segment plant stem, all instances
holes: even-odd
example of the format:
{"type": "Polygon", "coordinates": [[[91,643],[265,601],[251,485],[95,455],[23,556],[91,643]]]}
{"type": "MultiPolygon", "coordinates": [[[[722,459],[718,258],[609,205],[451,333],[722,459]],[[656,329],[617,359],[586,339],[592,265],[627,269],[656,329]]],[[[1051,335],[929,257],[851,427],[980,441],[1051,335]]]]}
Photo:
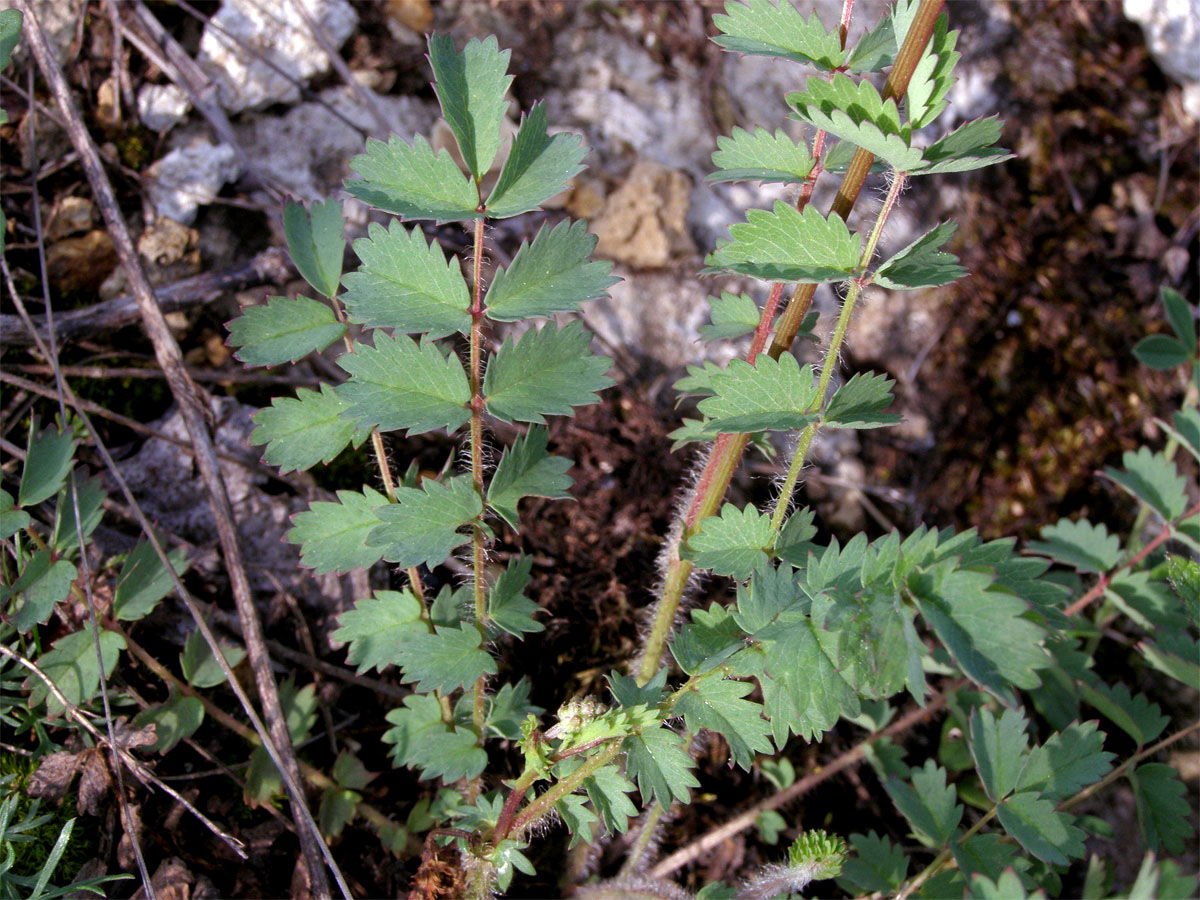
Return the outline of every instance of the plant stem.
{"type": "MultiPolygon", "coordinates": [[[[934,860],[897,894],[896,900],[905,900],[931,877],[938,873],[953,856],[951,848],[946,848],[937,855],[934,860]]],[[[978,833],[984,825],[997,815],[999,804],[994,805],[969,828],[956,842],[963,842],[978,833]]]]}
{"type": "Polygon", "coordinates": [[[513,819],[507,831],[503,833],[497,830],[495,838],[497,842],[521,830],[550,813],[557,802],[577,789],[598,770],[612,761],[620,752],[622,740],[617,739],[607,748],[595,756],[588,759],[577,769],[568,776],[559,781],[529,804],[524,810],[513,819]]]}
{"type": "MultiPolygon", "coordinates": [[[[483,309],[482,304],[482,267],[484,248],[484,221],[481,217],[474,223],[474,255],[472,275],[471,329],[469,339],[469,353],[471,400],[470,436],[469,443],[472,479],[481,504],[486,500],[483,481],[482,372],[483,309]]],[[[472,580],[475,620],[481,643],[486,642],[487,605],[485,576],[483,512],[472,524],[472,580]]],[[[484,743],[486,714],[485,675],[480,675],[473,685],[472,723],[480,746],[484,743]]],[[[471,783],[468,793],[468,801],[472,803],[480,788],[480,781],[477,776],[471,783]]]]}
{"type": "MultiPolygon", "coordinates": [[[[666,571],[650,633],[645,643],[637,671],[638,684],[645,685],[656,672],[692,570],[692,564],[681,557],[682,546],[705,516],[714,514],[724,496],[749,439],[749,435],[720,435],[714,443],[682,520],[677,525],[666,558],[666,571]]],[[[903,96],[946,0],[922,0],[919,9],[909,29],[885,87],[884,96],[897,100],[903,96]]],[[[769,354],[776,359],[791,347],[812,302],[817,285],[801,284],[796,286],[789,303],[779,320],[769,354]]],[[[855,154],[838,190],[831,211],[845,220],[857,198],[874,159],[873,155],[860,148],[855,154]]]]}

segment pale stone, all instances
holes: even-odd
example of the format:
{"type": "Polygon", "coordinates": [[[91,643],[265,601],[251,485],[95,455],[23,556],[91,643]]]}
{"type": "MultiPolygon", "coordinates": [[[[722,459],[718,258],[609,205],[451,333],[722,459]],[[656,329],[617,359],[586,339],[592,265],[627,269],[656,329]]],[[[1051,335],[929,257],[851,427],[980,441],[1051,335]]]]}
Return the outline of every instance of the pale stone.
{"type": "Polygon", "coordinates": [[[165,132],[179,123],[192,107],[185,90],[174,84],[145,84],[139,90],[137,100],[139,118],[146,127],[157,132],[165,132]]]}
{"type": "Polygon", "coordinates": [[[206,142],[196,142],[189,146],[175,149],[151,166],[148,173],[152,179],[149,189],[150,198],[158,215],[167,217],[189,226],[195,219],[199,206],[211,203],[225,184],[235,180],[240,174],[240,167],[235,149],[227,144],[213,145],[206,142]]]}

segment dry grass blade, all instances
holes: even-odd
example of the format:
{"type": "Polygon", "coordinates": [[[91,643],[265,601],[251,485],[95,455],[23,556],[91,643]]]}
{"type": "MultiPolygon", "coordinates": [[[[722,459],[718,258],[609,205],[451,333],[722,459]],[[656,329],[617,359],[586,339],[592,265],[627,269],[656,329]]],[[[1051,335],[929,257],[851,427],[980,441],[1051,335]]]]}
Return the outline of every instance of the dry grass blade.
{"type": "MultiPolygon", "coordinates": [[[[16,5],[25,15],[25,33],[31,50],[56,99],[109,230],[155,350],[183,416],[195,450],[194,458],[208,493],[218,529],[219,538],[264,712],[270,725],[270,738],[263,729],[264,744],[281,774],[296,816],[304,820],[304,826],[297,829],[314,894],[319,897],[330,896],[323,860],[328,863],[347,899],[351,894],[320,834],[300,787],[300,774],[241,556],[239,541],[233,522],[232,510],[206,421],[212,415],[184,368],[181,352],[170,331],[138,261],[137,254],[96,149],[81,120],[63,74],[51,54],[36,15],[27,0],[18,0],[16,5]]],[[[193,603],[190,607],[211,647],[217,643],[193,603]]],[[[238,693],[257,729],[261,724],[244,692],[238,693]]],[[[186,594],[178,580],[173,579],[182,596],[186,594]]],[[[213,652],[218,661],[223,661],[223,653],[213,652]]],[[[237,681],[229,670],[231,685],[237,681]]],[[[106,463],[111,464],[111,457],[105,452],[106,463]]]]}

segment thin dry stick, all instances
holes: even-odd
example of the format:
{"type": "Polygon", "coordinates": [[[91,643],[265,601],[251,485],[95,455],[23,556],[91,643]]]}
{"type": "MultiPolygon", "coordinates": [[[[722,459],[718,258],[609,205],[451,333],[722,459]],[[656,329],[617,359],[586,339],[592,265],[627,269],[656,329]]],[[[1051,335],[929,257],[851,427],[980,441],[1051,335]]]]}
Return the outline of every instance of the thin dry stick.
{"type": "Polygon", "coordinates": [[[919,707],[911,711],[886,728],[871,735],[815,772],[804,777],[787,788],[757,803],[719,827],[711,831],[667,857],[649,871],[652,878],[663,878],[716,848],[727,839],[752,827],[762,812],[779,808],[802,796],[840,772],[863,761],[872,743],[884,737],[891,737],[908,730],[946,706],[948,694],[964,682],[960,681],[929,701],[924,708],[919,707]]]}
{"type": "MultiPolygon", "coordinates": [[[[282,283],[291,277],[292,271],[286,254],[281,248],[271,248],[258,254],[247,262],[224,271],[193,276],[155,290],[154,295],[162,310],[169,312],[211,302],[231,292],[266,283],[282,283]]],[[[115,329],[140,321],[140,312],[136,299],[128,294],[81,309],[57,314],[54,325],[57,336],[61,339],[115,329]]],[[[35,343],[34,334],[18,316],[0,315],[0,346],[27,346],[35,343]]],[[[36,334],[48,340],[48,324],[46,316],[33,316],[36,334]]]]}
{"type": "MultiPolygon", "coordinates": [[[[36,664],[4,645],[0,645],[0,653],[28,669],[45,684],[47,688],[64,708],[68,715],[89,732],[98,743],[107,745],[140,780],[153,784],[177,801],[217,837],[230,847],[241,859],[246,860],[245,846],[241,841],[223,831],[177,792],[161,780],[142,763],[130,754],[112,733],[106,738],[94,724],[73,704],[65,697],[57,686],[36,664]]],[[[148,897],[155,897],[152,887],[147,884],[146,888],[148,897]]],[[[118,781],[118,790],[123,791],[123,785],[118,781]]],[[[131,840],[136,846],[136,840],[131,833],[131,840]]],[[[114,770],[120,771],[121,766],[114,766],[114,770]]]]}
{"type": "MultiPolygon", "coordinates": [[[[27,42],[66,120],[68,130],[106,222],[140,310],[144,324],[195,446],[194,458],[208,492],[253,671],[272,737],[264,743],[280,770],[296,815],[303,818],[307,827],[297,829],[314,895],[329,897],[328,880],[321,860],[324,856],[347,899],[351,894],[325,845],[301,791],[299,771],[242,560],[239,539],[233,524],[232,509],[204,417],[211,414],[184,368],[181,353],[154,298],[95,147],[82,122],[65,79],[51,53],[38,19],[27,0],[17,0],[16,5],[23,12],[27,42]]],[[[214,656],[223,662],[223,654],[215,650],[214,656]]],[[[248,712],[253,710],[246,697],[248,712]]]]}
{"type": "MultiPolygon", "coordinates": [[[[93,594],[89,559],[84,538],[82,520],[79,514],[78,480],[73,471],[68,478],[74,514],[76,537],[80,553],[85,604],[92,631],[93,648],[97,663],[97,671],[108,740],[116,753],[118,746],[116,740],[100,636],[100,626],[93,594]]],[[[115,763],[113,769],[116,776],[119,808],[123,826],[131,844],[144,889],[150,900],[156,900],[155,895],[125,791],[124,766],[115,763]]],[[[51,327],[51,339],[48,351],[42,347],[50,366],[57,366],[57,347],[53,339],[53,308],[50,301],[47,262],[43,234],[39,193],[35,183],[31,195],[34,226],[38,236],[37,245],[44,304],[51,327]]],[[[69,427],[61,373],[55,371],[57,399],[64,429],[69,427]]],[[[34,157],[31,169],[37,170],[36,133],[36,114],[31,112],[29,121],[30,129],[29,146],[34,157]]],[[[13,290],[13,298],[22,316],[28,320],[28,313],[20,297],[13,290]]],[[[33,67],[27,70],[29,93],[33,93],[33,67]]],[[[6,277],[10,275],[5,264],[6,277]]]]}
{"type": "MultiPolygon", "coordinates": [[[[240,372],[215,369],[204,370],[193,367],[189,372],[196,382],[235,383],[245,383],[261,385],[276,385],[318,387],[321,383],[316,377],[279,375],[257,372],[240,372]]],[[[130,366],[83,366],[59,365],[59,372],[68,377],[81,377],[97,379],[128,378],[147,380],[161,380],[165,377],[159,369],[130,366]]],[[[8,367],[17,372],[36,375],[54,374],[49,366],[34,364],[14,364],[8,367]]]]}

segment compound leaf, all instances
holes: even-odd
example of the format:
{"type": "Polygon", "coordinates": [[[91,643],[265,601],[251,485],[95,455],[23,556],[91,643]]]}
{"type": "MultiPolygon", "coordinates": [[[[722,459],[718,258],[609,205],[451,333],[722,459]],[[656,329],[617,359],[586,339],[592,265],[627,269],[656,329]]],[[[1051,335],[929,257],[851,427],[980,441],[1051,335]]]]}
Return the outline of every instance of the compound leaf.
{"type": "Polygon", "coordinates": [[[435,75],[435,87],[445,120],[456,137],[459,149],[468,169],[476,179],[481,179],[491,167],[500,146],[500,127],[507,109],[506,95],[513,78],[506,73],[511,51],[500,51],[495,36],[489,36],[482,41],[471,39],[460,53],[455,50],[453,39],[448,35],[432,35],[429,39],[429,59],[435,75]]]}
{"type": "Polygon", "coordinates": [[[702,326],[700,333],[702,340],[709,341],[734,338],[754,332],[759,322],[761,312],[754,300],[747,294],[733,294],[726,291],[721,294],[720,298],[709,297],[711,325],[702,326]]]}
{"type": "Polygon", "coordinates": [[[996,115],[967,122],[922,151],[922,164],[913,174],[924,175],[967,171],[981,168],[1002,162],[1015,157],[1008,150],[993,146],[1001,134],[1003,123],[996,115]]]}
{"type": "Polygon", "coordinates": [[[1159,635],[1157,640],[1144,640],[1138,644],[1138,649],[1149,665],[1161,672],[1195,690],[1200,690],[1200,644],[1194,639],[1184,632],[1164,632],[1159,635]]]}
{"type": "Polygon", "coordinates": [[[1135,791],[1139,822],[1146,844],[1156,853],[1178,854],[1182,852],[1186,841],[1192,837],[1193,830],[1189,820],[1190,806],[1185,797],[1186,791],[1177,771],[1169,765],[1158,763],[1149,763],[1138,766],[1128,777],[1135,791]]]}
{"type": "Polygon", "coordinates": [[[503,453],[490,482],[487,495],[488,505],[515,530],[519,530],[518,502],[524,496],[535,496],[553,499],[571,499],[567,489],[573,484],[572,479],[566,473],[573,463],[568,459],[551,455],[547,452],[548,432],[544,427],[533,425],[525,435],[516,439],[503,453]]]}
{"type": "MultiPolygon", "coordinates": [[[[123,636],[103,629],[99,634],[100,652],[98,660],[92,626],[88,625],[79,631],[68,634],[54,642],[51,649],[38,658],[38,667],[55,685],[68,702],[76,706],[91,700],[100,688],[100,660],[102,658],[105,678],[111,677],[120,653],[126,646],[123,636]]],[[[24,684],[29,691],[29,706],[33,709],[45,700],[48,716],[55,717],[63,713],[65,708],[37,675],[31,675],[24,684]]]]}
{"type": "Polygon", "coordinates": [[[499,177],[486,203],[487,213],[490,218],[503,219],[537,209],[546,201],[565,190],[570,180],[585,168],[580,164],[586,153],[580,137],[570,133],[548,134],[545,104],[538,101],[523,117],[499,177]]]}
{"type": "Polygon", "coordinates": [[[1017,786],[1019,776],[1024,765],[1028,741],[1026,733],[1027,720],[1015,709],[1005,709],[999,721],[985,707],[972,712],[970,723],[970,749],[985,790],[992,800],[999,801],[1009,795],[1017,786]]]}
{"type": "Polygon", "coordinates": [[[720,170],[705,177],[707,181],[716,183],[746,180],[756,180],[766,183],[799,183],[805,181],[815,165],[805,144],[792,141],[783,130],[777,130],[774,135],[762,127],[756,127],[753,133],[735,127],[730,136],[717,137],[718,150],[712,155],[712,163],[720,170]]]}
{"type": "Polygon", "coordinates": [[[674,711],[683,715],[688,730],[694,733],[702,727],[722,735],[728,743],[733,761],[747,771],[751,768],[756,753],[771,753],[770,724],[762,717],[763,707],[759,704],[742,698],[753,690],[753,685],[743,681],[709,678],[700,681],[678,699],[674,711]]]}
{"type": "Polygon", "coordinates": [[[1141,748],[1158,737],[1169,722],[1169,717],[1163,714],[1160,707],[1142,694],[1132,695],[1126,685],[1120,684],[1110,687],[1102,683],[1093,684],[1083,680],[1078,686],[1082,698],[1128,734],[1141,748]]]}
{"type": "Polygon", "coordinates": [[[1169,322],[1173,330],[1180,340],[1184,344],[1190,355],[1195,353],[1197,348],[1197,325],[1188,302],[1181,294],[1171,288],[1163,287],[1159,293],[1169,322]]]}
{"type": "Polygon", "coordinates": [[[1046,894],[1041,889],[1037,890],[1032,896],[1028,894],[1020,877],[1014,869],[1009,868],[1002,871],[994,878],[981,874],[972,875],[966,896],[974,900],[1045,900],[1046,894]]]}
{"type": "Polygon", "coordinates": [[[760,515],[751,504],[739,511],[733,504],[725,503],[719,516],[709,516],[700,523],[699,531],[688,539],[687,547],[695,565],[740,580],[748,579],[756,566],[766,565],[773,536],[769,516],[760,515]]]}
{"type": "Polygon", "coordinates": [[[437,429],[454,430],[471,418],[468,406],[471,394],[466,375],[461,363],[453,353],[446,357],[438,346],[430,342],[418,343],[404,335],[392,337],[376,332],[374,348],[356,344],[356,352],[343,354],[337,363],[352,376],[336,390],[348,404],[346,412],[364,430],[377,426],[383,432],[407,428],[409,434],[418,434],[437,429]]]}
{"type": "Polygon", "coordinates": [[[295,398],[273,397],[271,406],[259,410],[253,417],[256,427],[250,438],[251,443],[256,445],[267,444],[262,461],[280,468],[281,473],[306,470],[320,462],[329,463],[354,439],[356,447],[366,435],[357,430],[354,420],[343,416],[350,404],[328,384],[322,384],[320,392],[298,387],[295,398]]]}
{"type": "Polygon", "coordinates": [[[886,787],[897,808],[913,828],[935,846],[949,846],[964,813],[963,807],[957,803],[957,791],[953,785],[947,785],[947,772],[932,760],[927,760],[923,769],[914,769],[912,773],[912,785],[896,779],[889,780],[886,787]]]}
{"type": "Polygon", "coordinates": [[[31,423],[26,457],[18,493],[17,506],[24,507],[34,505],[56,494],[62,486],[72,465],[76,443],[72,433],[65,433],[54,427],[48,427],[38,434],[35,420],[31,423]]]}
{"type": "Polygon", "coordinates": [[[488,611],[491,622],[508,633],[521,638],[527,633],[542,632],[546,626],[534,619],[533,614],[540,611],[540,607],[522,594],[529,582],[533,559],[526,557],[519,557],[497,578],[488,595],[488,611]]]}
{"type": "Polygon", "coordinates": [[[775,553],[780,559],[797,567],[806,565],[809,553],[818,549],[811,539],[816,536],[815,511],[808,506],[793,513],[784,524],[775,542],[775,553]]]}
{"type": "Polygon", "coordinates": [[[1102,778],[1112,767],[1113,754],[1101,750],[1106,735],[1099,730],[1096,722],[1074,723],[1049,738],[1042,746],[1034,748],[1029,754],[1016,786],[1017,791],[1035,790],[1051,800],[1062,800],[1102,778]]]}
{"type": "Polygon", "coordinates": [[[842,873],[836,882],[851,894],[878,892],[890,893],[897,889],[906,878],[908,870],[908,858],[903,848],[873,831],[868,834],[852,834],[848,840],[855,852],[843,865],[842,873]]]}
{"type": "Polygon", "coordinates": [[[97,527],[103,517],[103,504],[107,497],[100,478],[86,478],[76,471],[70,473],[66,483],[60,490],[55,509],[55,520],[51,546],[60,553],[73,549],[79,545],[80,531],[85,543],[97,527]]]}
{"type": "Polygon", "coordinates": [[[540,715],[544,709],[529,702],[531,685],[527,678],[523,678],[515,684],[504,683],[491,699],[487,717],[487,724],[498,736],[511,740],[520,739],[522,726],[529,714],[540,715]]]}
{"type": "Polygon", "coordinates": [[[646,728],[626,741],[626,770],[630,777],[636,779],[644,804],[656,801],[666,810],[675,799],[685,803],[690,802],[690,788],[700,786],[690,770],[693,763],[684,746],[681,736],[661,725],[646,728]]]}
{"type": "Polygon", "coordinates": [[[440,483],[427,478],[420,488],[397,487],[396,503],[383,506],[375,511],[379,523],[368,537],[369,548],[381,550],[384,557],[402,567],[426,565],[432,568],[444,562],[455,548],[470,540],[470,536],[459,531],[483,512],[482,502],[469,475],[459,475],[440,483]]]}
{"type": "Polygon", "coordinates": [[[706,273],[730,271],[770,281],[815,283],[844,281],[849,279],[858,266],[861,247],[861,237],[850,232],[841,218],[832,212],[827,219],[810,204],[802,213],[792,206],[777,200],[773,212],[756,209],[747,210],[747,221],[730,226],[731,240],[721,242],[706,260],[706,273]]]}
{"type": "Polygon", "coordinates": [[[356,666],[359,675],[373,668],[381,672],[387,665],[398,665],[398,648],[415,634],[428,632],[428,627],[421,618],[422,604],[409,590],[399,591],[377,591],[374,597],[358,600],[353,608],[338,616],[339,627],[332,635],[334,640],[348,643],[347,661],[356,666]]]}
{"type": "Polygon", "coordinates": [[[272,366],[295,361],[313,352],[321,350],[345,334],[346,327],[337,321],[331,308],[325,304],[307,297],[270,297],[266,305],[247,307],[241,316],[230,322],[228,344],[237,348],[234,355],[249,366],[272,366]]]}
{"type": "Polygon", "coordinates": [[[871,373],[857,373],[835,392],[824,412],[823,421],[826,426],[858,429],[884,427],[897,423],[902,419],[898,414],[883,412],[895,401],[891,391],[894,381],[883,375],[871,373]]]}
{"type": "Polygon", "coordinates": [[[1200,410],[1192,407],[1180,410],[1175,413],[1172,420],[1173,428],[1161,422],[1167,430],[1200,462],[1200,410]]]}
{"type": "Polygon", "coordinates": [[[479,201],[477,189],[462,172],[447,151],[441,150],[436,155],[424,137],[418,135],[411,146],[395,134],[385,143],[370,137],[366,143],[366,152],[351,159],[351,166],[363,179],[346,181],[345,188],[350,194],[378,209],[396,214],[406,219],[431,219],[439,222],[482,218],[483,214],[477,210],[479,201]]]}
{"type": "Polygon", "coordinates": [[[6,68],[9,62],[13,51],[20,40],[23,18],[21,11],[12,9],[0,10],[0,69],[6,68]]]}
{"type": "Polygon", "coordinates": [[[769,625],[782,614],[795,608],[799,612],[806,613],[809,605],[802,605],[803,594],[795,581],[795,573],[791,566],[785,564],[777,567],[766,565],[756,568],[751,578],[746,584],[738,586],[736,608],[733,615],[739,626],[747,635],[754,636],[769,625]]]}
{"type": "Polygon", "coordinates": [[[312,568],[316,574],[350,571],[357,568],[368,568],[381,559],[385,548],[365,544],[367,537],[382,521],[374,509],[388,504],[387,497],[365,485],[363,492],[337,491],[338,502],[317,501],[311,504],[310,509],[294,516],[294,525],[285,536],[289,542],[301,545],[301,563],[312,568]]]}
{"type": "Polygon", "coordinates": [[[286,202],[283,213],[283,225],[291,259],[302,276],[321,295],[332,298],[336,295],[341,277],[345,246],[342,204],[334,198],[314,203],[307,211],[301,203],[293,201],[286,202]]]}
{"type": "Polygon", "coordinates": [[[608,831],[613,834],[623,834],[628,828],[628,820],[637,814],[637,809],[628,795],[634,790],[634,785],[623,775],[617,767],[609,765],[598,769],[584,784],[584,789],[608,831]]]}
{"type": "MultiPolygon", "coordinates": [[[[131,621],[139,619],[150,613],[165,596],[173,590],[174,582],[150,541],[142,539],[126,558],[119,575],[113,601],[113,609],[117,619],[131,621]]],[[[186,552],[183,548],[177,548],[166,553],[176,575],[182,575],[188,567],[186,552]]]]}
{"type": "Polygon", "coordinates": [[[507,339],[489,362],[484,381],[484,392],[488,410],[498,418],[510,422],[515,420],[543,424],[545,414],[573,415],[573,407],[597,402],[596,392],[610,386],[614,382],[604,374],[611,367],[611,359],[590,354],[591,336],[577,320],[560,329],[552,322],[539,330],[530,329],[516,342],[507,339]]]}
{"type": "Polygon", "coordinates": [[[169,699],[164,703],[147,708],[133,718],[131,725],[137,729],[153,723],[155,730],[155,742],[146,748],[147,752],[157,752],[164,755],[180,742],[195,733],[203,722],[204,708],[200,698],[187,696],[172,691],[169,699]]]}
{"type": "Polygon", "coordinates": [[[829,82],[813,78],[808,79],[805,91],[788,94],[785,100],[794,111],[793,116],[868,151],[899,172],[915,172],[923,163],[922,151],[909,145],[907,128],[902,129],[898,107],[893,99],[884,100],[871,82],[865,79],[857,82],[838,72],[829,82]]]}
{"type": "Polygon", "coordinates": [[[939,249],[954,235],[957,225],[950,221],[937,226],[880,265],[874,274],[874,282],[882,287],[893,290],[908,290],[945,285],[959,279],[969,273],[959,264],[956,256],[939,249]]]}
{"type": "Polygon", "coordinates": [[[1014,795],[998,805],[998,816],[1004,829],[1030,853],[1042,861],[1052,865],[1068,865],[1071,857],[1081,857],[1085,851],[1083,843],[1084,833],[1072,825],[1070,816],[1055,811],[1054,803],[1033,792],[1026,791],[1014,795]]]}
{"type": "Polygon", "coordinates": [[[612,263],[604,261],[588,261],[598,239],[588,233],[584,221],[569,223],[564,221],[552,229],[543,226],[530,244],[523,242],[508,268],[497,270],[486,296],[486,314],[495,321],[516,321],[533,316],[549,317],[556,313],[577,311],[580,303],[605,296],[608,289],[621,279],[610,277],[612,263]]]}
{"type": "Polygon", "coordinates": [[[671,651],[682,670],[691,676],[706,672],[719,665],[744,646],[742,631],[728,609],[715,602],[706,610],[697,608],[691,611],[691,622],[686,623],[679,629],[670,645],[671,651]]]}
{"type": "Polygon", "coordinates": [[[946,96],[956,80],[951,73],[962,55],[954,50],[958,32],[947,32],[947,17],[940,15],[935,24],[934,31],[909,82],[905,96],[905,109],[911,129],[915,131],[931,123],[947,106],[946,96]]]}
{"type": "Polygon", "coordinates": [[[1082,573],[1099,573],[1106,572],[1117,564],[1120,553],[1120,539],[1115,535],[1109,535],[1104,524],[1094,525],[1085,519],[1074,523],[1064,517],[1054,525],[1044,526],[1041,530],[1042,541],[1029,541],[1025,548],[1030,552],[1045,555],[1062,564],[1071,566],[1082,573]]]}
{"type": "Polygon", "coordinates": [[[483,674],[497,674],[496,664],[488,652],[481,648],[481,636],[474,624],[469,623],[462,627],[437,627],[434,633],[416,634],[397,647],[396,655],[403,670],[405,681],[416,681],[416,691],[425,693],[437,690],[447,693],[472,684],[483,674]]]}
{"type": "Polygon", "coordinates": [[[1191,356],[1187,346],[1180,340],[1165,334],[1158,334],[1144,338],[1137,343],[1133,349],[1134,354],[1139,361],[1150,368],[1162,371],[1170,370],[1187,362],[1191,356]]]}
{"type": "Polygon", "coordinates": [[[713,372],[708,382],[715,395],[700,401],[698,410],[711,420],[707,425],[709,431],[747,433],[767,430],[797,430],[817,420],[818,414],[811,410],[817,395],[812,366],[801,368],[793,355],[784,353],[777,361],[761,353],[753,365],[743,360],[733,360],[724,372],[713,372]]]}
{"type": "Polygon", "coordinates": [[[727,51],[744,54],[771,56],[809,64],[825,70],[832,70],[844,64],[846,53],[842,48],[836,29],[831,32],[824,27],[814,12],[806,21],[787,0],[778,0],[778,6],[766,0],[747,0],[743,3],[726,2],[725,14],[714,15],[713,23],[722,33],[712,40],[727,51]]]}
{"type": "Polygon", "coordinates": [[[415,694],[404,699],[404,707],[391,710],[385,718],[395,726],[383,734],[383,741],[394,745],[389,754],[400,763],[420,770],[420,779],[425,780],[440,777],[447,782],[476,777],[486,767],[487,757],[485,750],[477,746],[474,734],[469,729],[447,725],[441,718],[441,709],[437,698],[429,694],[415,694]]]}
{"type": "Polygon", "coordinates": [[[1136,498],[1145,503],[1167,520],[1173,520],[1183,513],[1186,503],[1186,483],[1173,464],[1162,453],[1154,453],[1144,446],[1136,452],[1127,451],[1122,455],[1123,471],[1106,466],[1105,474],[1136,498]]]}
{"type": "Polygon", "coordinates": [[[394,219],[387,229],[377,223],[370,223],[367,237],[354,241],[354,249],[361,262],[359,270],[347,274],[344,279],[346,291],[342,298],[351,321],[371,327],[386,327],[401,333],[421,333],[432,339],[457,332],[466,334],[470,328],[470,294],[456,258],[447,259],[437,240],[427,244],[423,232],[417,227],[407,230],[394,219]]]}

